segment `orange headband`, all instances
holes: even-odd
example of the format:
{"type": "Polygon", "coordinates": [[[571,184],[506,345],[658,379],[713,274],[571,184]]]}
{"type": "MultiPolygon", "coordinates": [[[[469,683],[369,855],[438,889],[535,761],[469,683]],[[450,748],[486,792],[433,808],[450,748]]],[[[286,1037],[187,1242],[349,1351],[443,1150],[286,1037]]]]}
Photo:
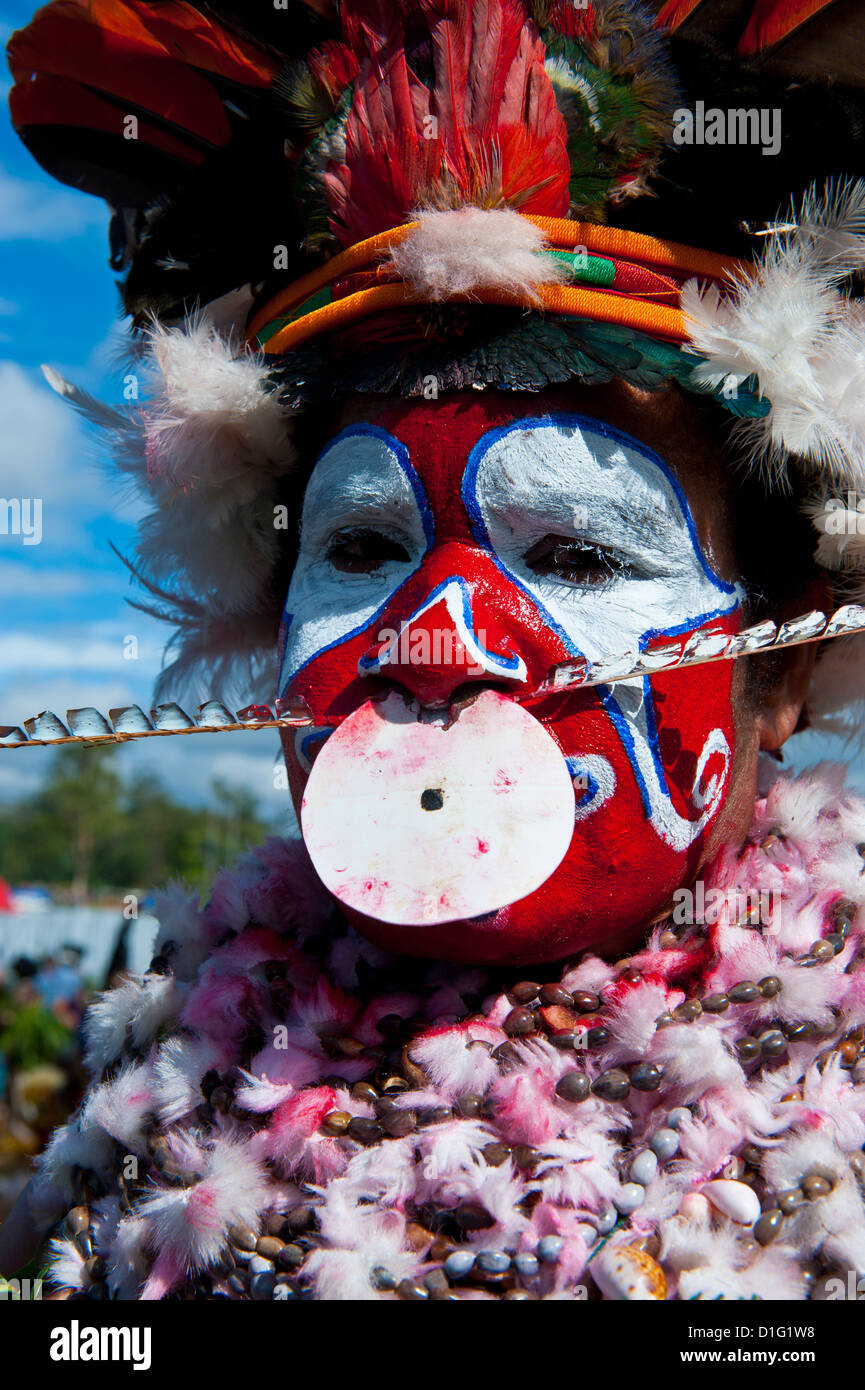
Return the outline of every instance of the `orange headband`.
{"type": "MultiPolygon", "coordinates": [[[[271,355],[280,355],[314,337],[324,335],[370,315],[420,301],[417,292],[403,282],[375,285],[313,307],[286,322],[284,318],[344,275],[381,262],[384,253],[418,228],[420,223],[412,222],[380,233],[350,247],[280,291],[255,314],[247,329],[247,343],[271,355]]],[[[617,324],[663,339],[684,343],[688,337],[682,310],[646,299],[601,289],[547,284],[535,286],[534,297],[492,288],[452,297],[451,302],[469,302],[539,308],[547,312],[617,324]]],[[[527,218],[544,233],[550,249],[573,250],[580,248],[686,276],[692,275],[717,281],[749,270],[748,262],[615,228],[561,219],[531,216],[527,218]]]]}

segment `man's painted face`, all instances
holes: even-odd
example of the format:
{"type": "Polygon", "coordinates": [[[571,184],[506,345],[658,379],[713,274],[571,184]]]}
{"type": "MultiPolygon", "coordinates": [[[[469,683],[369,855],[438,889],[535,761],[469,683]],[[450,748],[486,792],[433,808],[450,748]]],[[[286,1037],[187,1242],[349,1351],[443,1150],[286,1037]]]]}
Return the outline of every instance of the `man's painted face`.
{"type": "MultiPolygon", "coordinates": [[[[457,694],[495,687],[486,723],[477,715],[475,746],[465,723],[458,766],[488,766],[495,783],[495,739],[520,738],[511,697],[538,686],[553,664],[580,654],[590,660],[650,648],[671,636],[707,628],[734,632],[740,625],[739,592],[719,577],[702,551],[687,500],[670,467],[642,443],[595,419],[562,413],[538,396],[536,415],[515,417],[507,399],[485,395],[387,405],[367,423],[348,426],[325,447],[306,489],[298,559],[286,601],[279,691],[303,695],[317,716],[350,715],[374,694],[396,686],[416,702],[411,713],[397,700],[402,770],[427,743],[426,723],[457,694]]],[[[394,923],[379,876],[341,896],[360,931],[392,950],[472,961],[526,962],[557,959],[648,920],[699,863],[704,836],[720,810],[729,786],[734,735],[729,666],[722,662],[707,679],[702,668],[547,698],[521,714],[541,724],[565,762],[574,789],[559,863],[537,887],[503,906],[493,884],[477,893],[442,895],[417,923],[394,923]],[[447,902],[475,904],[470,916],[452,920],[447,902]]],[[[330,731],[318,728],[285,739],[294,801],[301,801],[311,766],[330,731]]],[[[473,844],[484,847],[486,818],[499,831],[483,787],[463,792],[478,807],[473,844]]],[[[484,873],[455,837],[452,867],[456,879],[484,873]]],[[[542,843],[559,832],[523,835],[523,857],[543,862],[542,843]]],[[[517,832],[502,863],[519,862],[521,840],[517,832]]],[[[545,743],[537,751],[539,780],[550,773],[545,743]]],[[[428,794],[427,767],[418,766],[418,797],[428,794]]],[[[363,806],[357,806],[357,838],[364,842],[363,806]]],[[[550,793],[560,818],[559,783],[550,793]]]]}

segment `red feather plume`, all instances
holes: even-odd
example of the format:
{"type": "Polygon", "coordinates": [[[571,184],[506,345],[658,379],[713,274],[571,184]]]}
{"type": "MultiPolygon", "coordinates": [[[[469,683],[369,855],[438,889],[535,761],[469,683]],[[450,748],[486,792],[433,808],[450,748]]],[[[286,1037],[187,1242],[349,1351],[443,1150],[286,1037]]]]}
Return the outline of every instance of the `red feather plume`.
{"type": "Polygon", "coordinates": [[[414,4],[399,4],[392,0],[346,0],[342,12],[345,40],[359,63],[352,104],[345,126],[345,162],[328,166],[325,177],[335,234],[347,244],[404,221],[416,204],[455,208],[464,204],[519,207],[528,212],[559,216],[567,215],[569,171],[565,125],[544,67],[545,47],[520,0],[414,0],[414,4]]]}

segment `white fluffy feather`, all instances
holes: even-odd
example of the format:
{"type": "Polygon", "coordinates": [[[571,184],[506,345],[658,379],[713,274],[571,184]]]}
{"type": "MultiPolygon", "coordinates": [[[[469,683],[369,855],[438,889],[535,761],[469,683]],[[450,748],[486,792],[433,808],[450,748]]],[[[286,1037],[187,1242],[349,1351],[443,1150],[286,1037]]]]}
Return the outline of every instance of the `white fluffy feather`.
{"type": "Polygon", "coordinates": [[[565,278],[565,271],[559,262],[537,254],[545,246],[545,238],[538,228],[514,211],[462,208],[449,211],[422,210],[414,214],[420,226],[391,249],[390,261],[401,277],[421,299],[437,301],[483,289],[496,289],[520,295],[533,302],[538,300],[536,287],[543,283],[559,283],[565,278]]]}
{"type": "Polygon", "coordinates": [[[865,316],[860,305],[841,292],[844,279],[865,263],[865,182],[829,184],[821,197],[814,188],[790,219],[798,224],[794,232],[773,235],[754,275],[736,275],[730,295],[722,295],[716,287],[703,288],[695,279],[683,287],[681,305],[688,318],[691,343],[707,360],[695,370],[695,379],[716,388],[730,381],[739,385],[755,375],[761,395],[772,403],[768,415],[743,427],[753,440],[755,455],[783,473],[788,452],[798,456],[815,470],[848,487],[865,486],[865,316]]]}
{"type": "Polygon", "coordinates": [[[203,1268],[215,1261],[226,1240],[229,1227],[234,1224],[258,1226],[259,1214],[269,1199],[266,1172],[244,1145],[219,1137],[209,1151],[189,1152],[185,1160],[203,1174],[201,1180],[189,1186],[158,1192],[141,1203],[140,1212],[150,1226],[152,1240],[158,1248],[166,1251],[186,1269],[203,1268]]]}

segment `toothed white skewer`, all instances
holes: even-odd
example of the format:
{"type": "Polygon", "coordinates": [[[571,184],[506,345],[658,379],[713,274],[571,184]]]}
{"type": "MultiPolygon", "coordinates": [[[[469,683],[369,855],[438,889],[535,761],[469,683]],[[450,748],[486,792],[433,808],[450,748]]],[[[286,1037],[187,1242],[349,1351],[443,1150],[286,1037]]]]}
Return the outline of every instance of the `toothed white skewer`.
{"type": "MultiPolygon", "coordinates": [[[[641,653],[628,652],[593,663],[581,657],[555,664],[539,687],[515,699],[524,704],[549,696],[669,672],[818,641],[865,632],[865,605],[847,604],[829,617],[815,609],[779,625],[768,619],[732,635],[700,630],[641,653]]],[[[233,713],[217,700],[203,702],[194,718],[174,703],[157,706],[148,715],[137,705],[112,709],[107,718],[91,707],[67,711],[65,725],[52,711],[45,711],[19,726],[0,726],[0,748],[86,743],[119,743],[144,738],[198,733],[332,725],[341,721],[333,718],[317,719],[302,698],[290,696],[275,700],[274,706],[252,705],[233,713]]]]}

